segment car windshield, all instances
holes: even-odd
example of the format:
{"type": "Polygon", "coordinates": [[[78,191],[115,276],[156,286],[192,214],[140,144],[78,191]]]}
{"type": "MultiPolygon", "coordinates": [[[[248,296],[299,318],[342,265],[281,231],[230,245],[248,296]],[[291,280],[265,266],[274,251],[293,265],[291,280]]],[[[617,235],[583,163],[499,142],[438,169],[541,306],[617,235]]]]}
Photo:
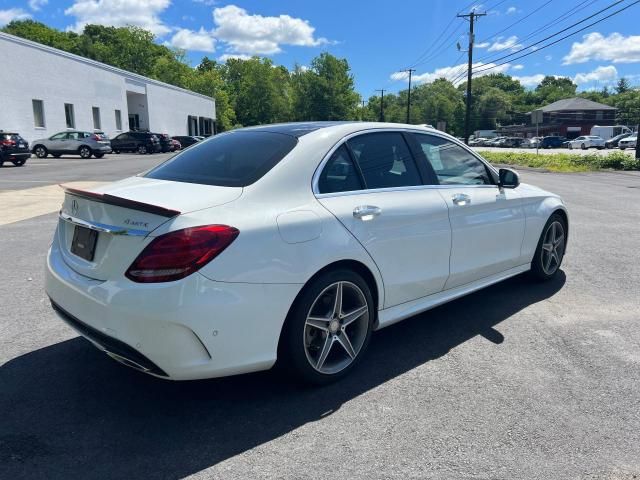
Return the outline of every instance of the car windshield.
{"type": "Polygon", "coordinates": [[[244,187],[257,181],[270,170],[295,147],[298,139],[289,135],[272,132],[244,131],[235,131],[219,135],[198,143],[147,173],[145,177],[172,181],[231,187],[244,187]]]}

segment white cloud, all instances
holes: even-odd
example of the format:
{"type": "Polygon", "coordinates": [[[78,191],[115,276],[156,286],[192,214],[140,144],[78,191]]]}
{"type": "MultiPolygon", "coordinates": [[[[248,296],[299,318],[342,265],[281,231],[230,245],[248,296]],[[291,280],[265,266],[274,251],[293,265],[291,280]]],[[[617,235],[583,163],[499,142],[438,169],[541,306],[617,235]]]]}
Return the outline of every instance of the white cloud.
{"type": "MultiPolygon", "coordinates": [[[[455,66],[438,68],[432,72],[428,72],[412,76],[412,82],[418,83],[430,83],[440,78],[445,78],[452,81],[456,86],[466,81],[466,75],[467,63],[455,66]]],[[[510,64],[504,64],[488,70],[474,73],[474,78],[487,75],[494,73],[504,73],[510,68],[510,64]]],[[[402,80],[409,81],[407,72],[394,72],[390,77],[393,81],[402,80]]],[[[473,68],[488,68],[496,65],[492,63],[480,63],[473,63],[473,68]]]]}
{"type": "Polygon", "coordinates": [[[173,35],[170,41],[165,43],[169,46],[191,51],[207,52],[211,52],[215,51],[215,40],[208,31],[201,27],[197,32],[192,30],[181,28],[173,35]]]}
{"type": "Polygon", "coordinates": [[[552,58],[552,55],[546,55],[545,58],[546,61],[548,61],[552,60],[553,56],[552,58]]]}
{"type": "Polygon", "coordinates": [[[517,13],[517,11],[516,7],[512,6],[506,10],[506,14],[509,15],[511,15],[517,13]]]}
{"type": "Polygon", "coordinates": [[[515,64],[517,65],[513,65],[512,68],[514,70],[521,70],[525,67],[521,64],[515,64]]]}
{"type": "Polygon", "coordinates": [[[214,34],[217,38],[229,44],[231,53],[240,53],[258,55],[274,54],[281,51],[281,45],[316,46],[327,43],[327,39],[314,37],[315,28],[310,25],[308,21],[298,18],[294,18],[288,15],[282,15],[275,17],[267,17],[259,15],[250,15],[245,9],[232,5],[213,9],[213,16],[216,27],[214,34]]]}
{"type": "Polygon", "coordinates": [[[225,62],[230,59],[233,59],[248,60],[253,57],[249,56],[251,55],[241,54],[223,54],[217,59],[221,62],[225,62]]]}
{"type": "Polygon", "coordinates": [[[206,6],[212,6],[217,4],[219,2],[216,0],[192,0],[196,3],[202,4],[206,6]]]}
{"type": "Polygon", "coordinates": [[[87,24],[94,24],[119,27],[129,25],[141,27],[159,36],[169,33],[171,29],[165,25],[158,16],[170,6],[170,0],[76,0],[74,4],[65,10],[65,15],[76,17],[75,24],[67,28],[80,33],[87,24]]]}
{"type": "Polygon", "coordinates": [[[474,45],[477,48],[486,48],[492,44],[489,42],[482,42],[474,45]]]}
{"type": "Polygon", "coordinates": [[[517,43],[518,37],[514,35],[504,39],[504,37],[498,37],[496,41],[488,48],[488,51],[500,51],[509,49],[513,51],[517,50],[522,48],[522,44],[517,43]]]}
{"type": "Polygon", "coordinates": [[[41,7],[47,4],[48,4],[48,0],[29,0],[28,4],[31,9],[35,11],[40,11],[41,7]]]}
{"type": "Polygon", "coordinates": [[[597,31],[583,36],[583,41],[573,43],[570,51],[563,59],[565,65],[569,64],[584,63],[590,60],[599,60],[610,61],[614,63],[629,63],[640,62],[640,36],[630,36],[626,37],[619,33],[613,33],[606,37],[597,31]]]}
{"type": "Polygon", "coordinates": [[[590,72],[586,73],[579,73],[573,78],[573,82],[579,85],[592,82],[596,82],[611,83],[617,79],[618,75],[617,69],[612,65],[607,66],[599,66],[594,70],[590,72]]]}
{"type": "Polygon", "coordinates": [[[12,8],[5,10],[0,10],[0,27],[1,27],[15,20],[24,20],[30,18],[32,16],[21,8],[12,8]]]}
{"type": "Polygon", "coordinates": [[[532,88],[537,86],[544,79],[546,75],[542,74],[536,74],[528,76],[513,76],[512,78],[519,81],[525,88],[532,88]]]}

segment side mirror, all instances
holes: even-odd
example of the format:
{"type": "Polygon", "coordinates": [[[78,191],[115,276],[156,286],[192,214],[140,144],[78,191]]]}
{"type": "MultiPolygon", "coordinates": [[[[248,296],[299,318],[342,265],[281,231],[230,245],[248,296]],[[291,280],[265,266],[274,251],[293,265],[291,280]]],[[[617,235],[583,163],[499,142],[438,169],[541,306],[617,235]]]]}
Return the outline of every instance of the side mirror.
{"type": "Polygon", "coordinates": [[[499,171],[499,187],[504,188],[515,188],[519,186],[520,182],[518,173],[511,169],[501,168],[499,171]]]}

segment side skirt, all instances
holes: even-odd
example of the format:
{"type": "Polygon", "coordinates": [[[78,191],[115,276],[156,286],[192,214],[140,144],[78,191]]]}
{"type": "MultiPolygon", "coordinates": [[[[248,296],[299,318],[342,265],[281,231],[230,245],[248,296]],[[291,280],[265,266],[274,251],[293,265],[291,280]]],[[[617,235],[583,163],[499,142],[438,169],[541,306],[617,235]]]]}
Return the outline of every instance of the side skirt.
{"type": "Polygon", "coordinates": [[[481,279],[473,282],[408,302],[378,311],[378,324],[375,330],[383,328],[415,315],[471,293],[519,274],[530,270],[530,264],[528,263],[481,279]]]}

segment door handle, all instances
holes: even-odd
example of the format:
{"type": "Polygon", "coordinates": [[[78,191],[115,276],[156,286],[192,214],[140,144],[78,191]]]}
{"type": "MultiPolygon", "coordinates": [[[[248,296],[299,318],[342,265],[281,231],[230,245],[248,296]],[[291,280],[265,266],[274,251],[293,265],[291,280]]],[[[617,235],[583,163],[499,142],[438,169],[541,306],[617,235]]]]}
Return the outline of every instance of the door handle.
{"type": "Polygon", "coordinates": [[[463,194],[456,194],[452,196],[452,200],[455,205],[462,206],[467,205],[471,203],[471,199],[469,195],[463,194]]]}
{"type": "Polygon", "coordinates": [[[380,215],[382,211],[380,207],[368,205],[362,205],[354,208],[353,213],[354,217],[364,221],[368,221],[380,215]]]}

